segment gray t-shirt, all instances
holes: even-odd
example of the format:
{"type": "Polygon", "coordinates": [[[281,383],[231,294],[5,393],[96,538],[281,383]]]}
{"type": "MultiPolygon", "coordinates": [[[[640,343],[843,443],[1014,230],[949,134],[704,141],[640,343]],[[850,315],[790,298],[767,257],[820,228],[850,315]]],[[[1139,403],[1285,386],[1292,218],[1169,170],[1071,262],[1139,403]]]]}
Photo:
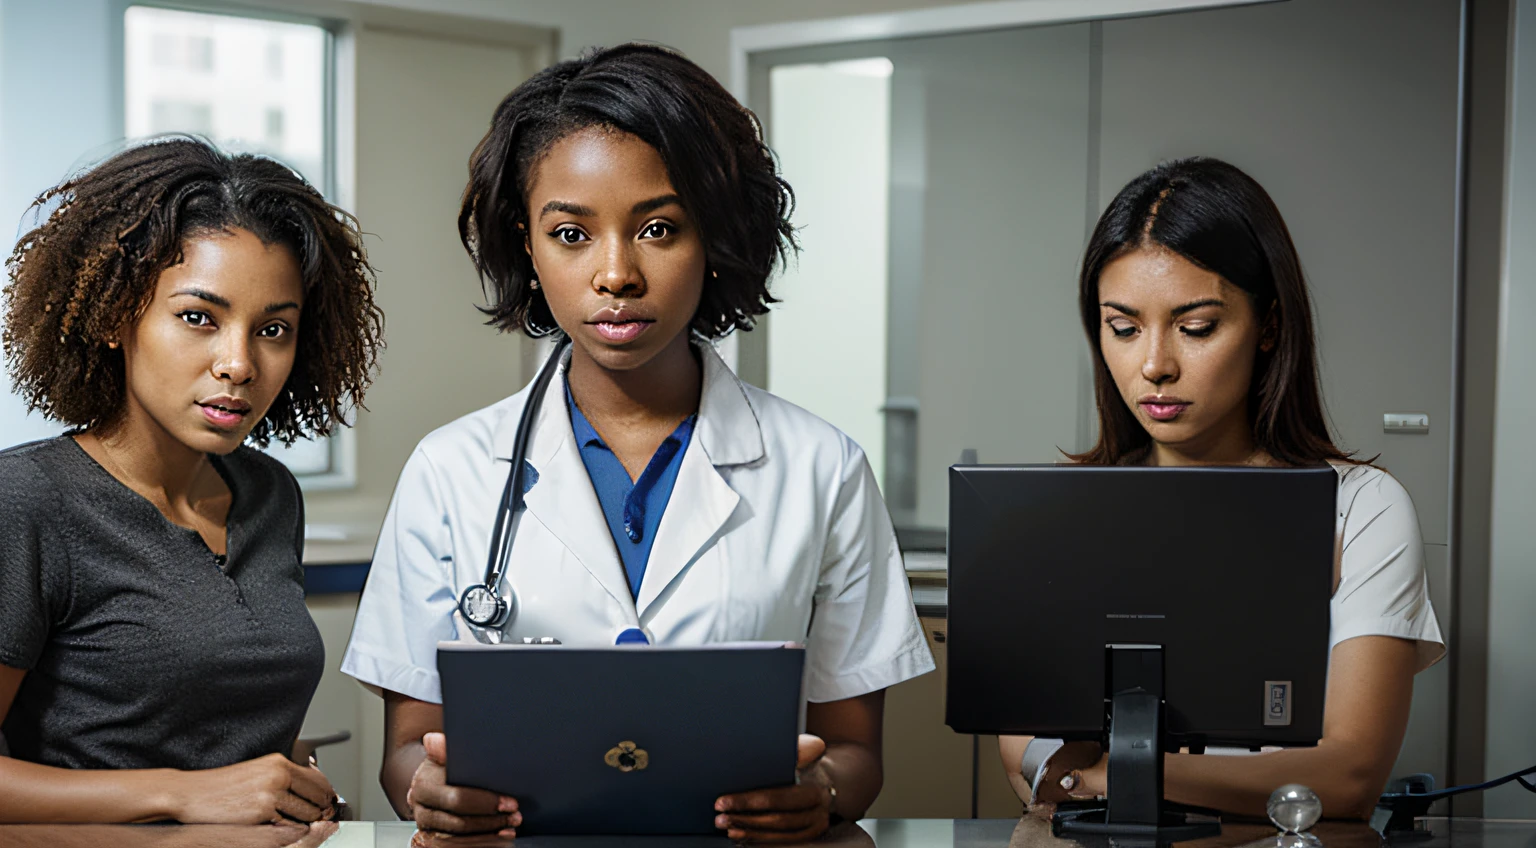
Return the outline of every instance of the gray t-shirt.
{"type": "Polygon", "coordinates": [[[247,446],[211,460],[234,494],[226,525],[228,562],[222,567],[197,532],[172,524],[156,507],[112,476],[67,435],[0,452],[0,664],[28,671],[1,728],[14,758],[68,768],[213,768],[291,749],[324,667],[324,646],[304,603],[302,562],[302,498],[291,474],[279,462],[247,446]]]}

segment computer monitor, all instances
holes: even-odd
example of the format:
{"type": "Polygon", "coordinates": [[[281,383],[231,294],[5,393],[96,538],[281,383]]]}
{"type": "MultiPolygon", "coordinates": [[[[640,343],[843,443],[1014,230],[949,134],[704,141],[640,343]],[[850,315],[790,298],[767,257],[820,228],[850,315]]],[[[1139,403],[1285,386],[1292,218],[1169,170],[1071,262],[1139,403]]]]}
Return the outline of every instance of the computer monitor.
{"type": "MultiPolygon", "coordinates": [[[[1151,751],[1203,750],[1206,745],[1311,745],[1320,739],[1327,672],[1338,478],[1333,468],[1155,468],[1064,466],[956,466],[951,468],[948,558],[947,722],[956,732],[1108,740],[1111,791],[1104,825],[1100,832],[1135,834],[1174,821],[1162,803],[1162,758],[1151,751]]],[[[1062,829],[1082,831],[1089,816],[1067,816],[1062,829]]]]}

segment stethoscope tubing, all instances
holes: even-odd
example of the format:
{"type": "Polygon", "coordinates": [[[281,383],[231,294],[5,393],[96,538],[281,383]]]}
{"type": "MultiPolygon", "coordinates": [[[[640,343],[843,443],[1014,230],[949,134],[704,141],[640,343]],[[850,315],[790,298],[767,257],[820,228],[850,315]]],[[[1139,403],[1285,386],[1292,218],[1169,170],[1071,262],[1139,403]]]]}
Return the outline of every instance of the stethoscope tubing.
{"type": "Polygon", "coordinates": [[[493,621],[481,622],[470,619],[465,601],[475,590],[482,587],[499,600],[500,585],[504,578],[504,564],[509,551],[515,517],[525,504],[526,455],[535,420],[544,396],[560,367],[570,341],[567,336],[559,342],[544,364],[531,387],[520,417],[514,440],[509,474],[500,499],[490,541],[490,546],[483,585],[466,588],[460,600],[460,608],[470,623],[484,627],[497,627],[504,623],[510,609],[510,604],[498,603],[498,613],[493,621]]]}

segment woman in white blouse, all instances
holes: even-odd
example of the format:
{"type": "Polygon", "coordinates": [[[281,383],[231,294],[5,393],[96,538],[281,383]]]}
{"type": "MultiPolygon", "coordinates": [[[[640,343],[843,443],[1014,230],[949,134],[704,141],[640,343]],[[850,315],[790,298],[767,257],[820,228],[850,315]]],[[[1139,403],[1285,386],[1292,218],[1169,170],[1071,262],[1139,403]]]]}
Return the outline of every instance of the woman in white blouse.
{"type": "MultiPolygon", "coordinates": [[[[1444,643],[1428,597],[1419,524],[1409,494],[1390,474],[1335,447],[1328,431],[1319,395],[1310,303],[1295,248],[1275,203],[1252,178],[1225,162],[1198,158],[1164,163],[1126,185],[1100,218],[1085,254],[1080,280],[1080,310],[1094,355],[1100,428],[1098,445],[1073,459],[1086,464],[1298,466],[1329,462],[1339,473],[1335,591],[1331,602],[1330,667],[1322,738],[1317,746],[1238,756],[1165,755],[1165,797],[1172,801],[1241,814],[1262,814],[1269,794],[1283,783],[1303,783],[1319,793],[1325,817],[1367,817],[1388,778],[1406,732],[1414,675],[1445,655],[1444,643]]],[[[1049,805],[1069,798],[1106,795],[1106,760],[1096,745],[1004,736],[999,742],[1005,767],[1020,798],[1049,805]]]]}

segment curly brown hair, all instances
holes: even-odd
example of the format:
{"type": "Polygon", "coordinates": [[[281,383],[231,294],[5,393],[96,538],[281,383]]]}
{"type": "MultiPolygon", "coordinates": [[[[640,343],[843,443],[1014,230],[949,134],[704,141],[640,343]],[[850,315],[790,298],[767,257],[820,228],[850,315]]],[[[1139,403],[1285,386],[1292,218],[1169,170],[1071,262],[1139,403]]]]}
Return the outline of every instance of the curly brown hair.
{"type": "Polygon", "coordinates": [[[361,406],[382,345],[383,315],[373,301],[374,272],[367,261],[355,217],[329,203],[299,175],[276,160],[249,154],[228,154],[199,138],[177,136],[158,139],[123,151],[41,195],[31,207],[39,212],[56,203],[46,220],[21,238],[7,263],[10,281],[4,289],[4,356],[17,392],[33,410],[76,428],[112,427],[124,408],[126,391],[123,353],[105,344],[149,307],[161,271],[181,261],[184,241],[199,235],[245,228],[266,244],[280,244],[292,251],[301,271],[305,294],[295,361],[285,386],[248,438],[262,447],[274,438],[287,445],[303,435],[325,436],[345,421],[348,410],[361,406]]]}

